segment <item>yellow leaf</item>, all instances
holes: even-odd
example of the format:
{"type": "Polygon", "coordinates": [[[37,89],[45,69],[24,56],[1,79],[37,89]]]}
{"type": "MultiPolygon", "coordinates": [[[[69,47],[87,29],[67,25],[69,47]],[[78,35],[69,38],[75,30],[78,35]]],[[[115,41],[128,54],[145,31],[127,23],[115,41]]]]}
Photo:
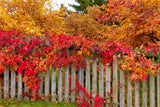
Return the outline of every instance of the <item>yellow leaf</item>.
{"type": "Polygon", "coordinates": [[[151,69],[153,70],[150,70],[150,73],[153,74],[155,73],[155,70],[151,69]]]}
{"type": "Polygon", "coordinates": [[[81,50],[77,52],[79,54],[77,55],[82,55],[82,51],[81,50]]]}

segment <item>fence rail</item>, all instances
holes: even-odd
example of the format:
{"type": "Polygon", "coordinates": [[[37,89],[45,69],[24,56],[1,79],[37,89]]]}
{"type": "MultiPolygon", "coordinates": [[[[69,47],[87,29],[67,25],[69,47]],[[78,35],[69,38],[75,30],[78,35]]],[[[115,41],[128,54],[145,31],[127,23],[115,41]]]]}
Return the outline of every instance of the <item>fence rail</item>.
{"type": "MultiPolygon", "coordinates": [[[[42,81],[40,83],[40,89],[38,89],[38,95],[40,96],[44,95],[46,97],[45,100],[47,101],[51,100],[53,102],[57,101],[55,100],[69,102],[67,101],[75,102],[75,93],[74,91],[70,92],[70,88],[72,91],[76,85],[75,80],[79,81],[80,85],[82,85],[82,87],[85,87],[87,92],[93,97],[95,97],[99,92],[99,96],[104,97],[105,101],[107,107],[112,103],[113,107],[119,107],[117,106],[124,107],[133,107],[131,106],[140,107],[138,106],[146,107],[150,104],[150,107],[160,107],[160,79],[159,75],[155,76],[154,75],[150,75],[148,81],[138,82],[134,82],[130,81],[128,72],[128,77],[126,79],[125,74],[120,68],[120,71],[118,71],[118,58],[114,57],[113,63],[113,67],[112,69],[110,64],[107,64],[103,65],[100,58],[97,58],[95,53],[91,59],[88,55],[86,58],[86,67],[84,68],[80,68],[78,69],[78,73],[76,73],[76,67],[74,63],[65,67],[55,68],[54,67],[50,68],[48,67],[46,72],[44,73],[40,72],[38,75],[42,81]],[[113,97],[112,100],[108,93],[112,93],[113,97]],[[47,99],[48,95],[52,95],[51,99],[47,99]],[[69,74],[71,77],[71,79],[69,79],[69,74]],[[78,75],[78,79],[77,77],[76,75],[78,75]],[[68,83],[71,82],[71,84],[68,83]]],[[[4,89],[2,89],[2,80],[0,83],[0,99],[8,100],[10,98],[14,100],[14,99],[23,100],[29,100],[30,98],[26,96],[22,96],[24,92],[29,92],[29,91],[23,83],[22,80],[23,74],[17,74],[13,70],[5,69],[4,74],[3,80],[4,84],[4,89]]],[[[78,93],[82,97],[84,97],[84,93],[82,91],[78,93]]]]}

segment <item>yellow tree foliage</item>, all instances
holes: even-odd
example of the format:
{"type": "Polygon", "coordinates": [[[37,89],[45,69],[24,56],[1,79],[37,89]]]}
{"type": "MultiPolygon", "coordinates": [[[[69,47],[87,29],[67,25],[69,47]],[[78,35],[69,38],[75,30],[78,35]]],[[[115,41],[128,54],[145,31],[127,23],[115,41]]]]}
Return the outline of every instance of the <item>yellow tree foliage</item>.
{"type": "Polygon", "coordinates": [[[50,0],[1,0],[0,3],[0,28],[4,29],[5,30],[11,30],[13,29],[18,30],[26,34],[30,35],[34,35],[43,36],[51,32],[61,32],[62,29],[61,29],[63,22],[63,16],[64,14],[63,9],[60,9],[60,11],[55,11],[52,6],[50,0]]]}
{"type": "Polygon", "coordinates": [[[115,38],[115,37],[120,40],[122,40],[131,45],[134,47],[135,47],[139,46],[143,44],[147,44],[149,42],[155,42],[160,40],[160,0],[110,0],[107,5],[103,5],[101,6],[102,10],[102,14],[99,17],[99,21],[112,29],[114,33],[107,35],[110,36],[112,37],[110,38],[115,38]]]}
{"type": "Polygon", "coordinates": [[[66,19],[65,17],[65,28],[64,28],[66,33],[69,35],[74,35],[81,34],[85,35],[85,37],[93,39],[97,39],[101,40],[105,38],[103,34],[104,31],[108,31],[103,29],[106,27],[101,24],[97,22],[97,18],[101,13],[101,11],[99,7],[95,5],[93,7],[89,6],[88,8],[87,6],[87,12],[82,14],[83,13],[72,13],[68,16],[67,17],[66,19]]]}
{"type": "Polygon", "coordinates": [[[112,35],[117,35],[118,29],[117,31],[116,26],[107,26],[105,22],[98,22],[99,17],[100,17],[102,13],[103,15],[103,11],[100,10],[102,9],[97,6],[96,5],[92,6],[87,7],[86,12],[87,13],[77,13],[73,12],[68,15],[70,16],[68,16],[64,19],[65,23],[64,29],[63,29],[66,34],[70,35],[74,35],[81,34],[85,36],[86,38],[102,40],[107,40],[109,41],[114,40],[118,40],[120,39],[116,37],[118,36],[114,36],[112,35]]]}

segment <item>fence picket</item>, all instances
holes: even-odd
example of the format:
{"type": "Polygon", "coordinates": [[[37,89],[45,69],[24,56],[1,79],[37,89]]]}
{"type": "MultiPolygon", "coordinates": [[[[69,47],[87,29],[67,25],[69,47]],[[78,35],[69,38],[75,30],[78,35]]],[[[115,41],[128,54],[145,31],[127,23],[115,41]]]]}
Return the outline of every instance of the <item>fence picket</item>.
{"type": "Polygon", "coordinates": [[[58,68],[58,101],[62,101],[62,75],[63,75],[62,71],[62,67],[58,68]]]}
{"type": "Polygon", "coordinates": [[[160,74],[159,76],[160,70],[158,70],[157,81],[157,107],[160,107],[160,74]]]}
{"type": "Polygon", "coordinates": [[[67,65],[65,69],[65,102],[68,102],[69,100],[69,65],[67,65]]]}
{"type": "Polygon", "coordinates": [[[45,73],[45,100],[48,101],[49,90],[50,84],[49,83],[50,77],[49,73],[50,75],[50,67],[47,67],[47,71],[45,73]]]}
{"type": "Polygon", "coordinates": [[[110,91],[111,82],[110,84],[111,76],[111,68],[109,64],[106,64],[106,96],[107,100],[106,107],[110,107],[110,103],[109,105],[110,101],[110,97],[111,89],[110,91]]]}
{"type": "MultiPolygon", "coordinates": [[[[86,82],[85,80],[86,84],[85,82],[86,91],[90,96],[90,57],[88,55],[86,58],[86,82]]],[[[87,100],[89,100],[88,97],[87,100]]]]}
{"type": "Polygon", "coordinates": [[[142,90],[143,88],[142,97],[142,107],[147,107],[147,81],[143,81],[142,84],[142,90]]]}
{"type": "MultiPolygon", "coordinates": [[[[84,68],[81,68],[81,73],[82,77],[81,78],[81,83],[83,89],[84,87],[84,68]]],[[[83,90],[82,93],[81,92],[82,95],[82,99],[84,94],[83,92],[83,90]]]]}
{"type": "Polygon", "coordinates": [[[7,67],[4,71],[4,100],[8,100],[9,96],[9,69],[7,67]]]}
{"type": "Polygon", "coordinates": [[[127,84],[128,82],[127,89],[127,107],[132,107],[132,89],[131,80],[129,79],[130,75],[128,72],[127,79],[127,84]]]}
{"type": "Polygon", "coordinates": [[[117,55],[112,56],[114,57],[113,60],[113,107],[118,107],[118,60],[117,55]]]}
{"type": "Polygon", "coordinates": [[[125,107],[125,82],[124,73],[122,69],[120,69],[120,107],[125,107]]]}
{"type": "Polygon", "coordinates": [[[150,74],[150,107],[155,107],[155,76],[152,74],[150,74]]]}
{"type": "MultiPolygon", "coordinates": [[[[62,71],[62,67],[59,67],[58,70],[58,101],[62,101],[62,84],[63,86],[62,80],[63,72],[62,71]]],[[[58,53],[60,55],[62,53],[60,49],[58,53]]]]}
{"type": "Polygon", "coordinates": [[[11,71],[11,99],[14,100],[15,98],[15,93],[16,89],[15,91],[16,85],[16,72],[12,70],[11,71]]]}
{"type": "Polygon", "coordinates": [[[40,88],[38,90],[38,96],[40,96],[41,97],[43,93],[43,72],[39,72],[38,75],[39,78],[41,79],[40,84],[40,88]]]}
{"type": "MultiPolygon", "coordinates": [[[[26,86],[28,85],[26,83],[24,86],[24,92],[27,94],[29,94],[29,91],[26,86]]],[[[25,102],[26,101],[30,100],[29,99],[29,98],[26,94],[24,97],[25,102]]]]}
{"type": "Polygon", "coordinates": [[[104,77],[103,70],[103,63],[100,58],[99,65],[99,97],[100,95],[103,99],[104,95],[104,78],[103,75],[104,77]]]}
{"type": "Polygon", "coordinates": [[[135,82],[135,107],[139,107],[139,82],[135,82]]]}
{"type": "MultiPolygon", "coordinates": [[[[71,66],[71,90],[74,90],[75,86],[75,83],[76,77],[75,73],[76,69],[75,71],[76,67],[75,63],[72,63],[71,66]]],[[[72,91],[71,94],[71,102],[75,102],[75,91],[72,91]]]]}
{"type": "MultiPolygon", "coordinates": [[[[68,102],[69,100],[69,66],[68,64],[65,68],[65,102],[68,102]]],[[[67,54],[69,57],[69,49],[66,49],[67,54]]]]}
{"type": "MultiPolygon", "coordinates": [[[[84,85],[84,68],[80,67],[79,70],[79,82],[83,89],[84,85]]],[[[81,92],[80,90],[80,94],[81,98],[83,98],[83,94],[84,95],[82,90],[81,92]]]]}
{"type": "MultiPolygon", "coordinates": [[[[97,56],[95,53],[93,56],[92,70],[92,97],[94,98],[96,96],[97,92],[97,56]]],[[[94,103],[94,102],[93,101],[93,103],[94,103]]]]}
{"type": "Polygon", "coordinates": [[[52,97],[51,101],[54,102],[56,101],[56,68],[52,67],[52,74],[51,87],[51,93],[52,97]]]}
{"type": "Polygon", "coordinates": [[[22,99],[22,73],[19,73],[18,76],[18,100],[21,101],[22,99]]]}
{"type": "MultiPolygon", "coordinates": [[[[80,66],[78,74],[78,80],[80,85],[82,86],[82,68],[80,66]]],[[[82,97],[82,91],[80,91],[79,94],[80,97],[82,97]]]]}

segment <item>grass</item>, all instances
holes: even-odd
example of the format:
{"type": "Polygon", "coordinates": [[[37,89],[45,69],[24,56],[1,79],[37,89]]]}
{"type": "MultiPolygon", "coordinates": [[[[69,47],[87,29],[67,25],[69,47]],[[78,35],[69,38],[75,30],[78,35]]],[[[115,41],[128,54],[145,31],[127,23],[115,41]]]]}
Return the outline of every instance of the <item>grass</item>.
{"type": "Polygon", "coordinates": [[[59,102],[54,103],[50,102],[40,101],[26,101],[28,102],[24,101],[17,101],[7,100],[9,101],[0,100],[0,107],[77,107],[77,105],[73,103],[69,103],[59,102]]]}

